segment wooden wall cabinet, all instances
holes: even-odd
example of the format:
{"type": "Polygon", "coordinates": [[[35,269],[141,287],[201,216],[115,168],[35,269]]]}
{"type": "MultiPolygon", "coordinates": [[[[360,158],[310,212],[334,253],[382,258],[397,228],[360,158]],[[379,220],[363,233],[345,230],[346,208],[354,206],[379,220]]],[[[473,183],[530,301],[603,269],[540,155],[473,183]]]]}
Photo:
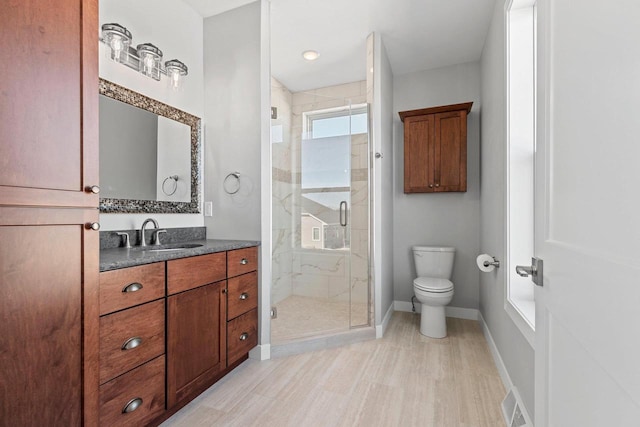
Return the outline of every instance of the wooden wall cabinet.
{"type": "Polygon", "coordinates": [[[399,112],[400,117],[404,124],[404,193],[459,192],[465,192],[467,187],[467,118],[472,106],[472,102],[399,112]]]}
{"type": "Polygon", "coordinates": [[[0,108],[0,324],[0,426],[93,426],[98,424],[98,309],[99,233],[89,226],[98,222],[98,195],[86,189],[98,185],[98,0],[3,1],[0,16],[2,46],[0,50],[0,73],[3,77],[0,108]]]}

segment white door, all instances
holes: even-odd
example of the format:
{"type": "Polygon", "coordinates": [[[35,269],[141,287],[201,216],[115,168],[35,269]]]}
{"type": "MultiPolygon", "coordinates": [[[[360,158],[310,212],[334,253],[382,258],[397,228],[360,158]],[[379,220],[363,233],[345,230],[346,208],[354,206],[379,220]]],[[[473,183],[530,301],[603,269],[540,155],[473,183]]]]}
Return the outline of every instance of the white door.
{"type": "Polygon", "coordinates": [[[536,255],[544,260],[544,286],[536,289],[536,427],[640,426],[640,2],[636,0],[601,1],[538,0],[538,116],[536,166],[536,255]]]}

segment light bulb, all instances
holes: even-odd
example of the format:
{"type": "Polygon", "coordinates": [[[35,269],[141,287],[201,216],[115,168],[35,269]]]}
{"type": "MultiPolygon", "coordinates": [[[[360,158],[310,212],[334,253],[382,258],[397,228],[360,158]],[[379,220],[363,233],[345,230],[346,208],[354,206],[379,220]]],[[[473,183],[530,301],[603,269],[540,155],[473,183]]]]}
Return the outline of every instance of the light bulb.
{"type": "Polygon", "coordinates": [[[170,85],[172,89],[179,89],[182,81],[180,73],[178,70],[173,70],[170,74],[170,85]]]}
{"type": "Polygon", "coordinates": [[[154,63],[154,59],[152,55],[150,54],[145,54],[143,60],[143,70],[146,75],[151,76],[152,74],[154,63]]]}
{"type": "Polygon", "coordinates": [[[124,45],[121,37],[117,36],[114,35],[111,40],[110,45],[110,47],[113,53],[113,60],[117,62],[120,62],[120,56],[122,51],[124,47],[124,45]]]}

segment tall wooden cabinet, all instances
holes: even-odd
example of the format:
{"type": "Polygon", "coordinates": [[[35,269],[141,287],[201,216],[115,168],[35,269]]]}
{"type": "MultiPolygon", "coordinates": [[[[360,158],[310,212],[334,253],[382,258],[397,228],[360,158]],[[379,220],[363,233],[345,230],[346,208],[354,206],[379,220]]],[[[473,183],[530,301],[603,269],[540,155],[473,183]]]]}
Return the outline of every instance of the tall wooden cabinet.
{"type": "Polygon", "coordinates": [[[98,175],[98,96],[98,9],[96,0],[61,0],[56,2],[34,0],[3,2],[0,17],[0,73],[3,77],[0,95],[0,426],[98,425],[98,289],[99,235],[91,226],[98,227],[98,175]]]}
{"type": "Polygon", "coordinates": [[[473,103],[465,103],[399,112],[400,117],[404,124],[404,193],[457,192],[465,192],[467,176],[467,117],[473,103]]]}

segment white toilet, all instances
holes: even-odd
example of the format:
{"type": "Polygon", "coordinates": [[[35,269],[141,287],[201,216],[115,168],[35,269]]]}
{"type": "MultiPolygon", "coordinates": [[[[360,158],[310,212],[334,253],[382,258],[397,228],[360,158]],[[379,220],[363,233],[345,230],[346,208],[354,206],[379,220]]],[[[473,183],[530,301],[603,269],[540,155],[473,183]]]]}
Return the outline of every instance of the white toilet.
{"type": "Polygon", "coordinates": [[[421,314],[420,333],[431,338],[443,338],[447,336],[446,325],[445,306],[450,303],[454,294],[454,286],[450,280],[452,271],[455,253],[455,248],[449,247],[414,246],[413,251],[417,274],[417,278],[413,281],[414,292],[421,305],[421,314]]]}

